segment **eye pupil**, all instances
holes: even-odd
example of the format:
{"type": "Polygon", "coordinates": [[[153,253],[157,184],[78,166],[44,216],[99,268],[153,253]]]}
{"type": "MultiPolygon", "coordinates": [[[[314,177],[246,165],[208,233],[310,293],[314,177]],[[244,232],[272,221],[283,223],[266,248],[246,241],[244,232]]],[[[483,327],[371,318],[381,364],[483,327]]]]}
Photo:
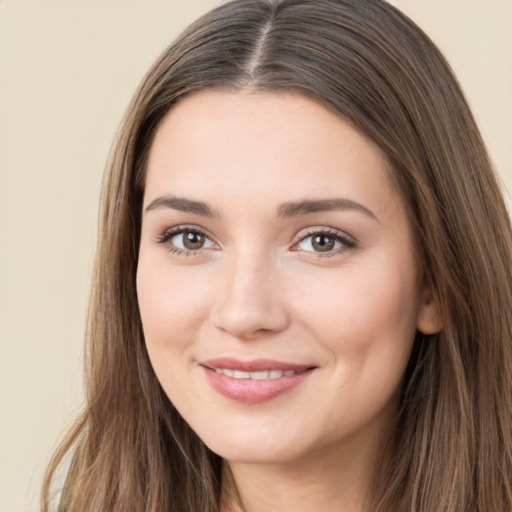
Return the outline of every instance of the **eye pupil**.
{"type": "Polygon", "coordinates": [[[184,233],[183,238],[183,244],[185,248],[192,250],[196,250],[202,248],[205,242],[205,236],[199,233],[190,231],[184,233]]]}
{"type": "Polygon", "coordinates": [[[326,252],[331,250],[334,248],[335,242],[333,238],[329,236],[323,235],[318,235],[312,238],[312,245],[314,249],[320,252],[326,252]]]}

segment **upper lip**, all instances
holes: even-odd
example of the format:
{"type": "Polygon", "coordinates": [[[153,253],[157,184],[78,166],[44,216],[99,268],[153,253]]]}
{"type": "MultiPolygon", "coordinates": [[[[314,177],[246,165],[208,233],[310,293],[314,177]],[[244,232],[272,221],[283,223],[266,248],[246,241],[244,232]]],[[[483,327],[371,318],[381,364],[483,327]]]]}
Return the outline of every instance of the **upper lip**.
{"type": "Polygon", "coordinates": [[[257,359],[246,361],[226,357],[222,358],[210,359],[200,362],[202,366],[213,369],[219,369],[238,370],[248,372],[253,372],[269,370],[270,371],[283,371],[292,370],[296,372],[300,372],[314,367],[313,365],[307,364],[298,364],[268,359],[257,359]]]}

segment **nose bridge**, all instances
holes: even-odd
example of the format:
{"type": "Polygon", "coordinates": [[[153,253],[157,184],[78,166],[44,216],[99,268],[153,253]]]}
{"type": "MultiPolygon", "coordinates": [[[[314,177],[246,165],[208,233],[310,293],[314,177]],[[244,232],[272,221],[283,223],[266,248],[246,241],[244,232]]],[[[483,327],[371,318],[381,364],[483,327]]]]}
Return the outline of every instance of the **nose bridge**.
{"type": "Polygon", "coordinates": [[[262,333],[277,332],[285,328],[288,323],[288,314],[282,296],[279,292],[280,275],[281,271],[274,258],[263,250],[246,249],[236,250],[226,258],[220,277],[222,281],[221,291],[215,313],[214,318],[217,327],[238,338],[250,338],[262,333]]]}

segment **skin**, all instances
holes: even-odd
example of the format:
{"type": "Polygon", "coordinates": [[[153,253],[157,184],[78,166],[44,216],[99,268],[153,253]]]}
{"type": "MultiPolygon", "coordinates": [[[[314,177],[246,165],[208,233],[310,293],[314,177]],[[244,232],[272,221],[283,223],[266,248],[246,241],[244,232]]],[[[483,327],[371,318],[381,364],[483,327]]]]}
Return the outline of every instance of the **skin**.
{"type": "MultiPolygon", "coordinates": [[[[427,333],[435,331],[436,310],[428,287],[422,284],[413,235],[402,201],[389,179],[386,161],[377,147],[338,116],[313,101],[292,93],[233,93],[208,89],[185,98],[166,115],[156,134],[148,162],[137,282],[138,298],[148,352],[156,374],[170,400],[206,444],[225,459],[247,511],[362,511],[385,443],[392,431],[398,408],[398,390],[417,329],[427,333]],[[245,361],[264,358],[315,367],[301,383],[277,397],[257,403],[246,403],[223,396],[211,386],[201,362],[223,356],[245,361]],[[343,198],[342,208],[278,216],[283,204],[307,200],[327,200],[343,198]],[[182,234],[168,231],[179,226],[206,233],[197,251],[188,250],[182,234]],[[184,203],[166,201],[170,196],[207,203],[214,217],[203,211],[182,211],[184,203]],[[315,243],[312,234],[323,237],[324,246],[315,243]]],[[[238,510],[225,492],[222,509],[238,510]]]]}

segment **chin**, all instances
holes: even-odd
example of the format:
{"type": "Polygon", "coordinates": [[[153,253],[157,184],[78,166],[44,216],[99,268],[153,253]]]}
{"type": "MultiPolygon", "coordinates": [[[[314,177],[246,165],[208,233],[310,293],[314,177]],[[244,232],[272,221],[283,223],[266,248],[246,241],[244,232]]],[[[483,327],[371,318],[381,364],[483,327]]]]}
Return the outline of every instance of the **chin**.
{"type": "Polygon", "coordinates": [[[223,436],[215,436],[209,435],[202,439],[209,449],[227,461],[234,462],[251,464],[278,464],[291,462],[305,455],[308,451],[309,443],[304,440],[300,441],[289,435],[272,432],[264,432],[260,431],[250,435],[247,431],[242,435],[239,433],[228,432],[223,436]]]}

